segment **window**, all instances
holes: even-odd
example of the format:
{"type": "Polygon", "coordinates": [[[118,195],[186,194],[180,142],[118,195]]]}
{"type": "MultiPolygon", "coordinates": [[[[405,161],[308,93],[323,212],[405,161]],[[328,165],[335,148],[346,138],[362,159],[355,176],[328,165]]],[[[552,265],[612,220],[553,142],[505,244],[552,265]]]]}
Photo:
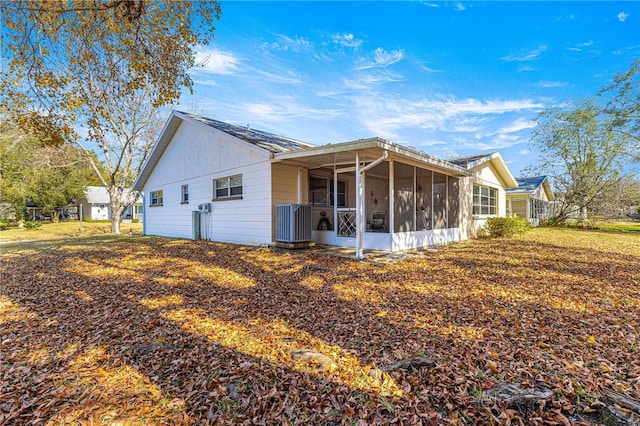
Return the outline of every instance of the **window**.
{"type": "Polygon", "coordinates": [[[162,189],[157,191],[152,191],[150,194],[150,206],[162,206],[163,202],[163,193],[162,189]]]}
{"type": "Polygon", "coordinates": [[[475,185],[473,187],[473,215],[495,215],[497,212],[497,189],[475,185]]]}
{"type": "Polygon", "coordinates": [[[221,199],[237,199],[242,198],[242,175],[237,175],[235,176],[227,177],[214,180],[214,200],[221,199]]]}
{"type": "MultiPolygon", "coordinates": [[[[316,205],[333,206],[334,181],[332,179],[321,177],[310,177],[309,182],[309,204],[316,205]]],[[[338,180],[338,207],[347,207],[346,181],[338,180]]]]}
{"type": "Polygon", "coordinates": [[[181,186],[181,204],[187,204],[189,200],[188,184],[187,186],[186,184],[181,186]]]}

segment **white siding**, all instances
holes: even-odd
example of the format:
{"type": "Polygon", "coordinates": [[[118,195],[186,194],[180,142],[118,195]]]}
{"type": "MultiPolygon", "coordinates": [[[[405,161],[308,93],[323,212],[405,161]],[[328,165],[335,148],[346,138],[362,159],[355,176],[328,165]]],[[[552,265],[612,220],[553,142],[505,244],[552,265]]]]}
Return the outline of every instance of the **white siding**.
{"type": "MultiPolygon", "coordinates": [[[[475,236],[478,230],[485,226],[487,218],[496,216],[501,217],[506,217],[506,208],[507,204],[506,199],[506,190],[503,185],[503,183],[498,176],[498,174],[493,165],[489,161],[473,169],[475,176],[473,184],[475,184],[497,189],[497,213],[495,216],[491,215],[475,215],[473,216],[471,231],[471,236],[475,236]]],[[[469,206],[473,205],[472,187],[469,193],[470,201],[469,206]]]]}
{"type": "Polygon", "coordinates": [[[145,184],[146,204],[145,216],[146,234],[173,237],[192,238],[192,212],[202,203],[212,203],[212,213],[203,215],[203,222],[207,225],[203,232],[210,240],[247,244],[271,244],[271,164],[266,151],[262,152],[254,147],[220,131],[184,121],[180,126],[145,184]],[[213,179],[238,175],[243,177],[243,194],[240,200],[213,201],[213,179]],[[149,207],[150,192],[163,190],[163,206],[149,207]],[[189,185],[189,204],[181,204],[181,187],[184,183],[189,185]]]}

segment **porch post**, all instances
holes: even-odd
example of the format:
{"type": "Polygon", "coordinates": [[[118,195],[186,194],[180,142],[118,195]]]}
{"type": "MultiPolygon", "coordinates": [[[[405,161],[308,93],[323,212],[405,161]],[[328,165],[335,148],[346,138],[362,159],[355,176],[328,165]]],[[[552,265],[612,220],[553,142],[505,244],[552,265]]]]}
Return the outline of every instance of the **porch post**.
{"type": "Polygon", "coordinates": [[[302,175],[303,175],[302,171],[302,167],[298,167],[297,173],[297,177],[298,181],[297,184],[297,202],[298,204],[302,204],[302,189],[303,183],[302,175]]]}
{"type": "Polygon", "coordinates": [[[394,248],[393,245],[393,237],[395,225],[395,221],[394,194],[394,160],[390,160],[389,163],[389,226],[389,234],[391,239],[392,252],[394,248]]]}
{"type": "Polygon", "coordinates": [[[333,229],[336,239],[338,235],[338,173],[336,165],[334,163],[333,182],[333,224],[334,222],[333,229]]]}
{"type": "Polygon", "coordinates": [[[356,181],[356,259],[363,259],[363,255],[362,242],[363,238],[362,225],[362,209],[363,203],[362,197],[363,193],[362,188],[362,179],[360,169],[359,155],[356,151],[356,163],[355,167],[356,181]]]}

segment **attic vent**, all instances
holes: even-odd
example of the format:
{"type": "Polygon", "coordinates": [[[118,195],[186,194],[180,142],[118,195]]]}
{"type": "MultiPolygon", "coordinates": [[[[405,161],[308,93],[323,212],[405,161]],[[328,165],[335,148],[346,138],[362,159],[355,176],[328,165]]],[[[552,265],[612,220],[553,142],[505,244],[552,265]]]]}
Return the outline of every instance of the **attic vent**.
{"type": "Polygon", "coordinates": [[[290,243],[311,241],[312,233],[311,206],[298,204],[280,204],[276,206],[276,240],[279,242],[285,242],[290,243]]]}

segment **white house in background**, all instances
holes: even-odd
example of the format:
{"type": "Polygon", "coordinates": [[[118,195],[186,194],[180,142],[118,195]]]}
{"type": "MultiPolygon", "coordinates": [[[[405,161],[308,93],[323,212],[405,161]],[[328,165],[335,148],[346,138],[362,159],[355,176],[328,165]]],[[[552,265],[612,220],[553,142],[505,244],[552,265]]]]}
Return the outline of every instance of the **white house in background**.
{"type": "Polygon", "coordinates": [[[449,161],[462,167],[473,173],[471,208],[472,220],[472,235],[485,226],[487,219],[491,217],[508,217],[508,208],[507,193],[513,188],[518,188],[518,182],[513,176],[499,153],[495,152],[488,154],[482,154],[450,159],[449,161]]]}
{"type": "MultiPolygon", "coordinates": [[[[112,215],[109,200],[109,196],[106,188],[99,186],[87,186],[84,191],[85,197],[79,200],[78,205],[82,210],[82,219],[101,220],[111,220],[112,215]]],[[[134,219],[143,220],[143,205],[142,198],[139,196],[134,204],[127,206],[122,216],[122,220],[129,220],[134,219]]],[[[131,196],[131,189],[126,189],[124,198],[127,199],[131,196]]]]}
{"type": "Polygon", "coordinates": [[[501,159],[489,162],[486,167],[498,175],[492,178],[489,172],[476,171],[379,138],[375,138],[318,146],[256,130],[185,113],[173,111],[132,189],[145,192],[144,233],[169,237],[192,238],[197,235],[210,240],[254,245],[271,244],[276,240],[276,205],[288,203],[310,205],[311,214],[312,240],[320,244],[354,248],[359,258],[365,249],[396,251],[467,239],[474,230],[473,197],[474,181],[487,182],[500,192],[494,196],[504,198],[504,186],[517,186],[501,159]],[[193,210],[201,210],[199,229],[195,233],[196,219],[193,210]]]}
{"type": "Polygon", "coordinates": [[[547,176],[535,176],[537,177],[517,178],[518,188],[511,188],[507,190],[507,215],[526,218],[534,226],[539,225],[540,221],[549,218],[553,215],[553,202],[555,198],[553,193],[547,176]]]}

